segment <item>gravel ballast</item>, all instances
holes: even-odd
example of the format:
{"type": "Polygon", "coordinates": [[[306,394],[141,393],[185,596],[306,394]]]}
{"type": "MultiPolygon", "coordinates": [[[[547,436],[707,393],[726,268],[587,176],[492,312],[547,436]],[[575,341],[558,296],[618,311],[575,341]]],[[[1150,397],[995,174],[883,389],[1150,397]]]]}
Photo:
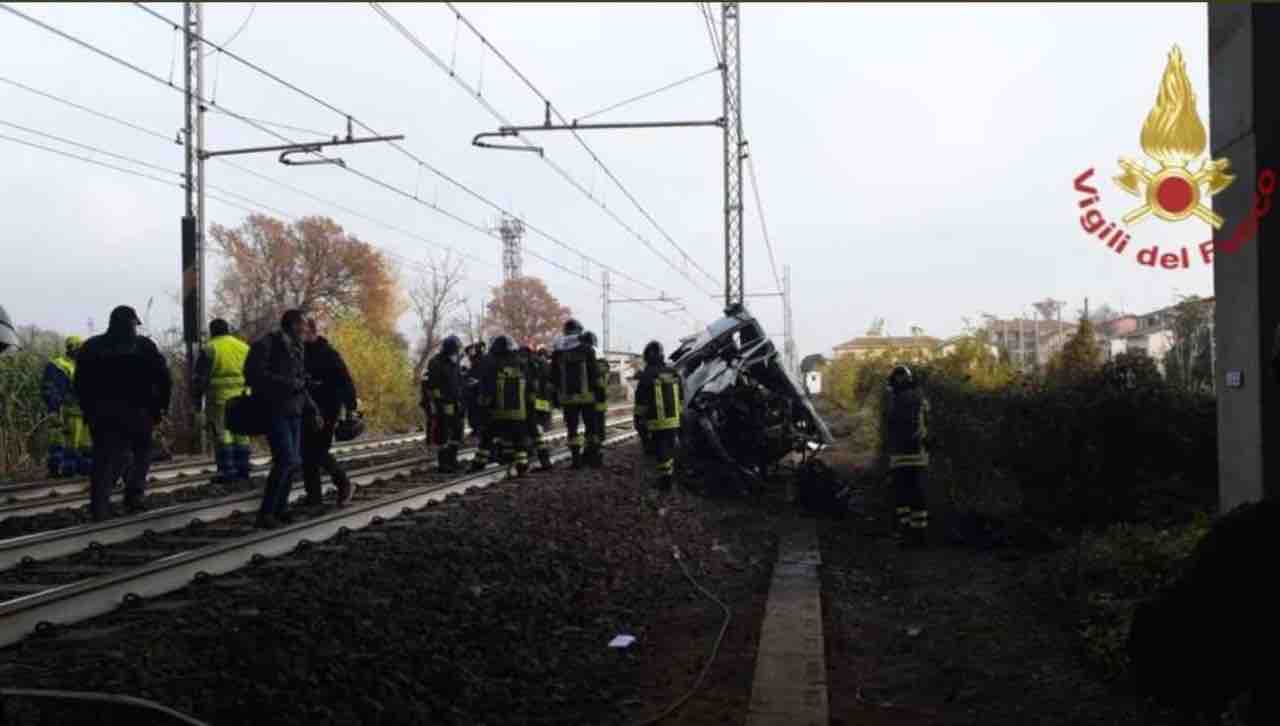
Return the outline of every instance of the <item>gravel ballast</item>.
{"type": "MultiPolygon", "coordinates": [[[[34,636],[0,653],[0,683],[5,687],[96,691],[148,698],[212,724],[629,724],[655,715],[687,692],[702,669],[724,618],[721,609],[695,590],[672,558],[672,545],[679,546],[691,575],[733,610],[729,630],[702,687],[669,723],[742,723],[749,700],[755,645],[776,548],[767,506],[673,494],[654,503],[642,488],[639,449],[630,445],[607,451],[605,469],[556,472],[504,483],[202,583],[156,600],[129,606],[51,637],[34,636]],[[628,649],[611,649],[607,644],[618,633],[638,638],[628,649]]],[[[13,699],[0,708],[1,723],[112,723],[109,707],[45,709],[39,721],[27,700],[13,699]]]]}

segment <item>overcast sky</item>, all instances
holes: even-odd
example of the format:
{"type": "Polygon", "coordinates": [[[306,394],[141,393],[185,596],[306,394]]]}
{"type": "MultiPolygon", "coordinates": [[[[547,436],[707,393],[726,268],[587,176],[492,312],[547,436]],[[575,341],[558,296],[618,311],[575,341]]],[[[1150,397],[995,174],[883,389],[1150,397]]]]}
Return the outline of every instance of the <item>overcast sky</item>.
{"type": "MultiPolygon", "coordinates": [[[[912,5],[752,3],[741,8],[743,118],[778,267],[791,265],[798,353],[826,352],[883,316],[895,335],[916,324],[938,337],[960,332],[963,316],[1016,315],[1047,296],[1067,301],[1066,317],[1088,300],[1139,313],[1173,303],[1175,293],[1212,295],[1212,269],[1193,258],[1190,271],[1140,267],[1132,256],[1138,246],[1178,247],[1209,238],[1208,224],[1149,219],[1133,226],[1134,245],[1121,257],[1081,231],[1071,179],[1092,165],[1109,220],[1138,205],[1110,182],[1120,155],[1143,159],[1138,137],[1172,45],[1181,46],[1202,120],[1208,126],[1207,13],[1205,4],[912,5]]],[[[366,4],[217,4],[205,7],[206,36],[222,43],[253,15],[228,48],[384,133],[401,133],[412,153],[565,243],[648,284],[650,289],[614,277],[616,296],[652,297],[657,289],[680,299],[703,325],[719,315],[724,267],[721,137],[717,128],[584,132],[583,137],[653,218],[716,282],[680,262],[680,253],[606,177],[570,135],[530,134],[548,156],[679,268],[675,270],[535,154],[478,149],[470,139],[500,122],[366,4]]],[[[154,301],[152,330],[178,321],[180,189],[0,140],[1,302],[18,323],[84,332],[91,317],[100,331],[112,305],[154,301]]],[[[467,18],[568,118],[580,116],[714,66],[711,42],[694,3],[460,5],[467,18]]],[[[468,293],[476,301],[502,276],[498,241],[335,166],[282,167],[271,153],[234,159],[235,163],[365,215],[357,216],[211,160],[208,183],[293,215],[326,214],[360,237],[406,260],[423,260],[449,245],[470,255],[468,293]]],[[[172,136],[183,123],[182,94],[1,11],[0,76],[172,136]]],[[[517,124],[541,123],[544,108],[536,96],[441,5],[386,4],[386,8],[502,114],[517,124]]],[[[181,86],[175,31],[131,4],[18,4],[21,10],[181,86]]],[[[180,171],[183,148],[0,82],[0,119],[180,171]]],[[[206,59],[207,89],[218,105],[240,114],[331,134],[346,131],[343,117],[227,58],[206,59]]],[[[496,224],[498,214],[387,146],[365,144],[336,152],[353,168],[416,194],[482,227],[496,224]]],[[[710,120],[722,115],[719,75],[712,74],[592,121],[710,120]]],[[[691,319],[627,303],[613,309],[613,347],[638,349],[653,336],[673,346],[691,319]]],[[[600,288],[527,256],[524,272],[540,276],[591,330],[601,328],[600,288]]],[[[776,289],[751,187],[746,188],[746,287],[750,293],[776,289]]],[[[228,115],[208,113],[206,146],[211,150],[279,143],[228,115]]],[[[534,233],[526,248],[598,280],[600,270],[534,233]]],[[[772,333],[782,334],[782,302],[764,297],[748,302],[772,333]]],[[[247,212],[210,199],[208,223],[237,225],[247,212]]],[[[81,150],[0,124],[0,134],[82,154],[81,150]]],[[[148,5],[180,20],[180,3],[148,5]]],[[[294,140],[310,135],[278,128],[294,140]]]]}

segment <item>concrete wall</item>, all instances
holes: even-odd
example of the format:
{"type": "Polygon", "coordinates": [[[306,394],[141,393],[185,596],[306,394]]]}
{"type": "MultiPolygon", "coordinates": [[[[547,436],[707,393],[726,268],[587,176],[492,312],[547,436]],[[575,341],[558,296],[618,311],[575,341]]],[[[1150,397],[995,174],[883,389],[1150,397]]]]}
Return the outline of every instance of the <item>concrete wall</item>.
{"type": "MultiPolygon", "coordinates": [[[[1267,362],[1273,332],[1280,319],[1280,210],[1274,210],[1258,224],[1257,235],[1232,254],[1216,253],[1214,263],[1216,310],[1217,370],[1220,500],[1223,511],[1280,491],[1280,412],[1276,411],[1280,388],[1270,377],[1267,362]],[[1241,387],[1224,385],[1233,370],[1243,374],[1241,387]]],[[[1236,226],[1253,213],[1258,174],[1262,167],[1280,171],[1277,142],[1280,127],[1280,5],[1209,3],[1210,90],[1210,150],[1213,158],[1229,157],[1237,181],[1212,198],[1213,207],[1227,222],[1215,235],[1216,240],[1229,240],[1236,226]]]]}

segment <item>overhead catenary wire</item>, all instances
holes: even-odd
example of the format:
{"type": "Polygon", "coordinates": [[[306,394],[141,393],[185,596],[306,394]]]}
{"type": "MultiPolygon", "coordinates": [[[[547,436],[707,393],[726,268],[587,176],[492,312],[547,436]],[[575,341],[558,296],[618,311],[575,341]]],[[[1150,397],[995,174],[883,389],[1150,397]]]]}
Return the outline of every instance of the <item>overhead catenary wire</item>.
{"type": "MultiPolygon", "coordinates": [[[[335,113],[377,136],[378,132],[346,111],[270,71],[258,64],[220,46],[197,33],[192,32],[194,38],[221,51],[234,60],[335,113]]],[[[410,152],[400,144],[391,141],[393,147],[436,175],[497,210],[519,218],[471,189],[410,152]]],[[[596,266],[638,284],[657,291],[644,282],[597,260],[537,228],[522,219],[526,227],[554,243],[586,259],[596,266]]],[[[152,9],[135,1],[134,5],[161,21],[175,28],[180,26],[152,9]]],[[[250,118],[239,114],[233,114],[223,107],[218,109],[243,121],[250,118]]],[[[265,124],[284,126],[261,121],[265,124]]],[[[295,127],[295,130],[306,131],[295,127]]],[[[441,209],[433,206],[436,211],[441,209]]],[[[417,202],[416,195],[412,195],[417,202]]]]}
{"type": "Polygon", "coordinates": [[[75,159],[91,164],[169,185],[173,185],[182,188],[182,183],[173,180],[165,179],[141,172],[87,157],[4,134],[0,134],[0,138],[12,142],[53,153],[58,155],[75,159]]]}
{"type": "Polygon", "coordinates": [[[753,155],[749,155],[746,159],[755,200],[755,205],[762,229],[762,235],[765,241],[774,278],[778,290],[782,290],[784,286],[779,275],[773,248],[767,227],[754,165],[753,155]]]}
{"type": "MultiPolygon", "coordinates": [[[[137,65],[18,10],[0,2],[0,8],[20,17],[81,47],[138,73],[160,84],[179,92],[185,92],[165,79],[137,65]]],[[[394,191],[465,224],[470,227],[496,239],[501,238],[432,204],[428,204],[397,188],[377,178],[353,168],[349,164],[342,167],[348,171],[389,190],[394,191]]],[[[282,141],[293,144],[297,142],[279,134],[256,122],[223,106],[222,112],[282,141]]],[[[577,278],[586,280],[594,286],[596,281],[586,276],[531,250],[525,250],[529,255],[569,274],[577,278]]],[[[166,22],[170,21],[145,6],[140,6],[149,13],[166,22]]],[[[321,102],[312,95],[313,100],[321,102]]],[[[208,99],[199,99],[207,103],[208,99]]],[[[56,153],[65,153],[50,149],[56,153]]],[[[296,90],[310,96],[304,91],[296,90]]]]}
{"type": "Polygon", "coordinates": [[[54,94],[34,88],[18,81],[0,75],[0,81],[54,101],[85,112],[171,143],[176,139],[161,132],[140,125],[113,115],[96,110],[54,94]]]}
{"type": "Polygon", "coordinates": [[[723,58],[715,32],[714,14],[710,7],[709,3],[703,2],[695,3],[701,14],[706,28],[714,59],[715,59],[718,66],[723,64],[723,58]]]}
{"type": "MultiPolygon", "coordinates": [[[[451,73],[444,61],[429,48],[413,33],[377,3],[371,3],[372,7],[395,29],[457,83],[503,125],[510,126],[514,125],[473,87],[455,74],[451,73]]],[[[674,270],[697,288],[705,292],[689,275],[658,250],[651,242],[605,205],[562,167],[547,156],[541,154],[540,158],[568,182],[586,196],[633,236],[674,270]]],[[[516,138],[528,148],[535,148],[528,140],[516,133],[516,138]]]]}
{"type": "Polygon", "coordinates": [[[609,106],[575,118],[574,123],[580,122],[623,107],[632,103],[650,98],[658,94],[675,88],[720,70],[719,65],[714,67],[698,72],[653,90],[627,99],[609,106]]]}
{"type": "MultiPolygon", "coordinates": [[[[686,264],[691,264],[713,284],[719,285],[718,281],[696,262],[671,236],[610,170],[575,129],[570,132],[586,152],[632,203],[636,208],[664,237],[681,255],[686,264]]],[[[477,37],[513,73],[541,100],[545,103],[547,108],[563,125],[569,125],[569,120],[563,116],[555,105],[500,51],[450,2],[446,0],[446,4],[477,37]]]]}
{"type": "MultiPolygon", "coordinates": [[[[400,144],[391,141],[392,146],[424,168],[494,209],[519,219],[531,231],[577,255],[604,270],[656,292],[661,292],[658,288],[625,272],[597,260],[535,226],[468,187],[414,154],[400,144]]],[[[337,106],[265,69],[260,65],[222,47],[196,33],[192,33],[194,38],[221,51],[234,60],[345,118],[372,134],[378,135],[377,131],[337,106]]],[[[346,170],[398,193],[404,192],[347,165],[346,170]]],[[[492,237],[500,238],[443,210],[435,204],[425,204],[430,208],[465,224],[492,237]]],[[[161,14],[139,3],[133,3],[153,17],[175,28],[179,26],[161,14]]],[[[590,279],[533,252],[529,251],[531,255],[583,279],[590,279]]],[[[255,120],[241,114],[234,113],[223,107],[215,107],[219,111],[252,125],[255,120]]],[[[416,193],[408,196],[416,202],[423,203],[416,193]]],[[[284,125],[258,120],[259,123],[284,127],[284,125]]],[[[271,133],[275,137],[293,143],[290,139],[271,133]]],[[[651,306],[645,305],[656,312],[666,313],[651,306]]]]}
{"type": "Polygon", "coordinates": [[[115,159],[132,163],[157,171],[174,174],[181,177],[182,172],[157,165],[150,162],[119,154],[97,147],[72,140],[8,121],[0,119],[0,125],[16,129],[31,134],[39,136],[107,156],[115,159]]]}

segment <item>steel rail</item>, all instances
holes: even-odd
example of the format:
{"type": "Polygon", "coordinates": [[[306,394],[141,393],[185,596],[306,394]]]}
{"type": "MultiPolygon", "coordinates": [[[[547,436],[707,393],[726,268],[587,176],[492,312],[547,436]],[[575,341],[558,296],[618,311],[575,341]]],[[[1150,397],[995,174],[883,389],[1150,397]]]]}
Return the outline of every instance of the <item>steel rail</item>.
{"type": "MultiPolygon", "coordinates": [[[[287,554],[304,542],[312,543],[328,539],[341,532],[361,528],[401,516],[412,517],[416,510],[454,494],[461,494],[508,478],[508,468],[499,466],[482,472],[466,475],[441,483],[430,483],[280,528],[241,536],[227,541],[169,555],[133,568],[60,586],[0,603],[0,648],[19,641],[33,632],[85,620],[111,611],[126,601],[160,595],[185,587],[192,580],[237,570],[259,558],[287,554]]],[[[606,446],[621,443],[638,436],[634,431],[606,438],[606,446]]],[[[569,455],[566,448],[553,453],[552,461],[562,461],[569,455]]],[[[400,472],[411,471],[412,465],[401,465],[400,472]]]]}
{"type": "MultiPolygon", "coordinates": [[[[162,533],[181,529],[196,520],[207,522],[230,516],[234,513],[255,510],[263,495],[259,489],[216,498],[206,499],[150,510],[134,516],[33,533],[0,541],[0,571],[6,571],[25,562],[37,562],[74,554],[93,547],[121,543],[150,533],[162,533]]],[[[389,462],[349,475],[354,483],[369,481],[386,471],[403,469],[432,461],[434,457],[420,456],[406,461],[389,462]]],[[[290,493],[291,503],[306,496],[303,482],[296,481],[290,493]]],[[[556,441],[568,435],[562,427],[544,437],[556,441]]],[[[631,421],[630,417],[618,417],[605,423],[610,426],[631,421]]],[[[322,480],[324,491],[334,489],[327,476],[322,480]]],[[[475,449],[467,449],[464,453],[473,453],[475,449]]]]}
{"type": "MultiPolygon", "coordinates": [[[[30,516],[88,504],[88,481],[84,479],[67,479],[61,487],[61,492],[67,492],[67,484],[79,484],[75,490],[66,494],[61,494],[58,486],[49,486],[36,482],[11,487],[8,503],[0,503],[0,521],[15,517],[30,516]],[[20,496],[16,493],[19,487],[26,488],[25,495],[20,496]]],[[[215,471],[207,467],[196,472],[194,464],[188,469],[170,470],[164,478],[149,477],[146,494],[163,493],[210,484],[215,471]],[[192,473],[203,476],[187,478],[192,473]]],[[[366,452],[342,457],[339,461],[348,462],[393,453],[395,449],[421,442],[425,435],[398,436],[372,441],[333,447],[332,452],[336,454],[362,451],[366,452]]],[[[251,458],[252,474],[262,474],[270,469],[271,456],[264,455],[251,458]]],[[[123,502],[123,488],[113,490],[110,501],[123,502]]],[[[631,408],[628,406],[615,406],[609,409],[610,413],[631,408]]],[[[0,502],[6,490],[0,489],[0,502]]],[[[468,429],[468,435],[475,431],[468,429]]]]}
{"type": "MultiPolygon", "coordinates": [[[[89,502],[88,488],[84,487],[63,493],[51,492],[44,495],[21,498],[14,502],[0,505],[0,522],[10,518],[29,516],[66,509],[72,509],[89,502]]],[[[147,483],[145,494],[166,493],[211,484],[215,474],[207,470],[202,475],[191,477],[175,477],[147,483]]],[[[408,451],[418,442],[410,441],[403,444],[383,444],[362,452],[340,457],[339,462],[353,462],[384,455],[392,455],[399,451],[408,451]]],[[[270,470],[270,457],[253,465],[251,475],[261,475],[270,470]]],[[[123,502],[123,488],[117,487],[110,496],[112,502],[123,502]]]]}
{"type": "MultiPolygon", "coordinates": [[[[88,487],[89,477],[69,477],[65,478],[48,478],[26,481],[12,481],[0,483],[0,501],[11,498],[27,498],[47,496],[49,492],[75,487],[88,487]]],[[[158,481],[185,475],[209,473],[214,471],[215,463],[213,459],[201,458],[192,460],[155,465],[149,473],[149,481],[158,481]]],[[[424,434],[416,433],[407,435],[397,435],[371,440],[336,445],[331,449],[335,454],[394,444],[410,443],[424,438],[424,434]]],[[[256,466],[270,461],[270,455],[252,456],[251,463],[256,466]]]]}

